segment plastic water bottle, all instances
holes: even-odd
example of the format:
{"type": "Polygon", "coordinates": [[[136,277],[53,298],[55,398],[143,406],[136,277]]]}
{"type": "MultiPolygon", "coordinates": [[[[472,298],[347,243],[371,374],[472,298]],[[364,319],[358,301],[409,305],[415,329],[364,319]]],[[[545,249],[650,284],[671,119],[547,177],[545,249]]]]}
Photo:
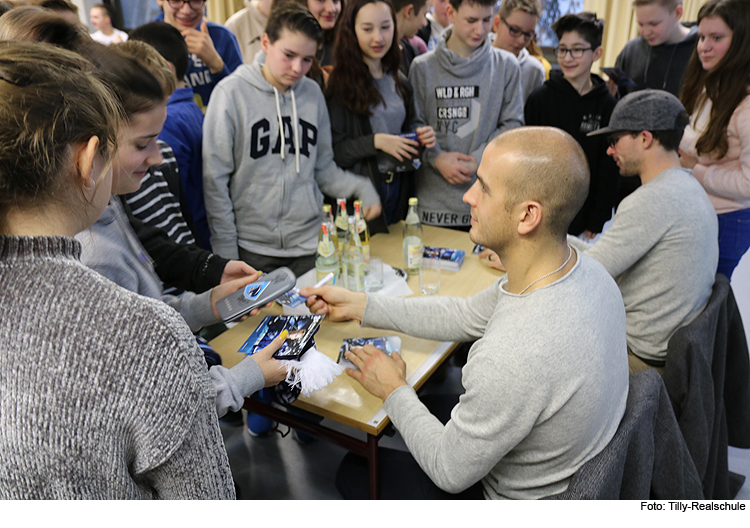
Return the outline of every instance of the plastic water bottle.
{"type": "Polygon", "coordinates": [[[409,275],[418,275],[423,251],[423,231],[417,209],[418,199],[414,197],[409,199],[409,207],[405,222],[403,234],[403,265],[409,275]]]}

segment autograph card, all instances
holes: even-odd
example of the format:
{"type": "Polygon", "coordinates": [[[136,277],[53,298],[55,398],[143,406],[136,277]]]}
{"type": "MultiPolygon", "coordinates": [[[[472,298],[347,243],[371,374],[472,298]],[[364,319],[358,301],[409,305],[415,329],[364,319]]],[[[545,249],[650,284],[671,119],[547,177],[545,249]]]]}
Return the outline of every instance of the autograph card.
{"type": "Polygon", "coordinates": [[[278,359],[298,359],[310,348],[314,345],[313,336],[317,331],[324,316],[320,315],[293,315],[291,316],[267,316],[239,349],[239,352],[251,355],[267,346],[285,329],[289,332],[285,342],[282,346],[273,356],[278,359]]]}
{"type": "Polygon", "coordinates": [[[344,368],[358,369],[353,363],[345,357],[345,353],[357,347],[363,347],[367,344],[372,345],[379,349],[389,356],[394,352],[400,353],[401,345],[401,339],[397,336],[391,336],[387,337],[367,338],[350,338],[344,339],[337,362],[344,368]]]}

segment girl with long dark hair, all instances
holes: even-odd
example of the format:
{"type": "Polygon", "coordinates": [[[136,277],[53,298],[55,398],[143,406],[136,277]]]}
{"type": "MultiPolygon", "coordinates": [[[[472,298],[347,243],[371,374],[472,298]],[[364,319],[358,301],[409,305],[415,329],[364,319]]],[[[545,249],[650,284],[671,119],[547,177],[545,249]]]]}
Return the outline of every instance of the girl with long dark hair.
{"type": "Polygon", "coordinates": [[[747,93],[750,86],[750,5],[746,0],[711,0],[702,7],[698,15],[698,43],[688,65],[681,95],[681,99],[691,117],[680,146],[681,162],[684,167],[693,169],[693,175],[705,188],[718,214],[720,250],[718,272],[729,277],[750,245],[750,98],[747,93]]]}
{"type": "Polygon", "coordinates": [[[417,157],[419,145],[429,148],[435,146],[435,132],[417,117],[413,104],[412,89],[405,77],[399,71],[400,53],[397,41],[395,12],[390,0],[353,0],[348,3],[342,15],[334,51],[334,68],[328,83],[327,100],[331,124],[335,162],[340,166],[370,177],[380,195],[383,206],[383,214],[369,225],[372,232],[387,231],[387,225],[402,218],[405,214],[410,182],[405,181],[410,172],[400,170],[405,162],[417,157]],[[416,132],[419,141],[398,135],[405,132],[416,132]]]}

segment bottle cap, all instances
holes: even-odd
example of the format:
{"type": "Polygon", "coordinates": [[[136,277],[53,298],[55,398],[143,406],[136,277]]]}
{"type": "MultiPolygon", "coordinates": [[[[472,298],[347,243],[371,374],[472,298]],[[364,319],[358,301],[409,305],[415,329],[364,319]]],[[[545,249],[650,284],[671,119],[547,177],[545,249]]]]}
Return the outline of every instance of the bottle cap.
{"type": "Polygon", "coordinates": [[[408,203],[408,205],[417,205],[418,203],[418,199],[415,197],[411,197],[413,198],[409,198],[408,203]]]}

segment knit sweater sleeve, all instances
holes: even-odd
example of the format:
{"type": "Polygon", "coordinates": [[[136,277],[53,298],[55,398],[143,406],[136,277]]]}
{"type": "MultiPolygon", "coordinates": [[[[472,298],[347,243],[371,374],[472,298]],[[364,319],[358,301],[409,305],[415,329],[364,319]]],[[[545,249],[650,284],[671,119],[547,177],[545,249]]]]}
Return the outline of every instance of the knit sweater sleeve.
{"type": "Polygon", "coordinates": [[[451,494],[463,491],[489,474],[494,466],[529,434],[544,406],[542,392],[523,391],[523,385],[531,386],[535,384],[533,369],[516,368],[519,364],[510,364],[490,359],[493,354],[481,349],[495,346],[497,352],[497,344],[481,339],[472,349],[471,358],[462,371],[462,385],[467,389],[452,412],[450,420],[445,426],[422,404],[411,387],[400,387],[387,398],[384,408],[420,466],[437,486],[451,494]],[[525,398],[508,398],[516,389],[524,392],[525,398]],[[505,402],[499,406],[488,402],[505,402]]]}
{"type": "Polygon", "coordinates": [[[663,208],[659,205],[660,196],[656,193],[650,193],[646,185],[620,203],[609,230],[607,229],[594,244],[586,243],[575,237],[568,236],[568,243],[600,262],[614,279],[630,268],[652,249],[670,227],[672,219],[662,217],[663,208]]]}
{"type": "Polygon", "coordinates": [[[218,423],[214,400],[215,390],[207,371],[204,358],[192,335],[173,311],[160,303],[143,299],[142,320],[132,322],[139,325],[144,343],[133,342],[132,346],[141,348],[142,363],[129,380],[121,380],[124,384],[122,405],[134,404],[129,395],[133,392],[144,395],[136,407],[131,410],[128,427],[132,429],[132,449],[137,454],[129,466],[135,480],[143,487],[150,487],[157,498],[168,499],[232,499],[235,493],[227,457],[218,423]]]}
{"type": "Polygon", "coordinates": [[[410,299],[399,297],[389,297],[377,295],[368,295],[362,325],[392,330],[426,339],[445,341],[472,341],[481,337],[497,301],[499,281],[470,298],[448,297],[439,297],[435,298],[425,297],[410,299]]]}
{"type": "Polygon", "coordinates": [[[232,477],[222,470],[229,463],[224,450],[217,447],[223,445],[223,439],[217,428],[213,425],[216,421],[215,411],[208,402],[202,402],[200,412],[196,413],[183,441],[171,455],[163,463],[144,474],[142,478],[151,485],[157,498],[168,500],[213,499],[227,499],[232,500],[236,498],[232,477]]]}

